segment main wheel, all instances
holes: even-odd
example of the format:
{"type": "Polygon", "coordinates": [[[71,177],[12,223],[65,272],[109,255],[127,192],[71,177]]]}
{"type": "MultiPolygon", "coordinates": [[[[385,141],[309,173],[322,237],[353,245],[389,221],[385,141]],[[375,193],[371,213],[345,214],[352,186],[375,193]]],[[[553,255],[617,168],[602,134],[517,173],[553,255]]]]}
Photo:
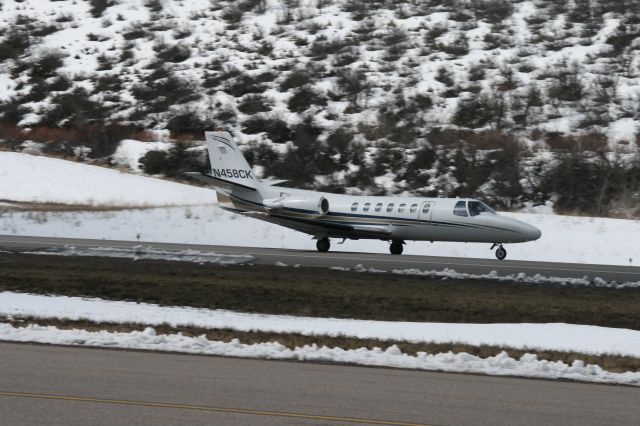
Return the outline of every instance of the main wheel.
{"type": "Polygon", "coordinates": [[[495,253],[496,257],[498,260],[502,260],[506,258],[507,254],[506,248],[505,250],[504,247],[500,246],[496,251],[495,253]]]}
{"type": "Polygon", "coordinates": [[[325,252],[329,251],[330,247],[330,241],[329,239],[325,237],[326,238],[319,239],[316,244],[317,250],[320,252],[325,252]]]}
{"type": "Polygon", "coordinates": [[[402,243],[396,242],[392,242],[390,246],[390,253],[395,255],[399,255],[402,254],[403,250],[403,246],[402,243]]]}

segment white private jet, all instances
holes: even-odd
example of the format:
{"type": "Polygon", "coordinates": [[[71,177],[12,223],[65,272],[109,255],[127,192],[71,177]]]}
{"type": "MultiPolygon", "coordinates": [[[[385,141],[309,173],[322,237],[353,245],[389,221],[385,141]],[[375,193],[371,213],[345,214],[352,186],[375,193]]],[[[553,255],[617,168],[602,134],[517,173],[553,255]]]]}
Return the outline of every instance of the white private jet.
{"type": "Polygon", "coordinates": [[[541,231],[535,227],[520,221],[502,216],[480,201],[472,199],[446,198],[359,196],[335,194],[274,186],[285,181],[258,180],[229,132],[220,130],[205,133],[211,164],[211,174],[192,172],[187,174],[216,188],[219,205],[223,209],[307,233],[317,240],[317,251],[326,252],[330,249],[330,238],[353,239],[376,239],[390,242],[390,253],[398,255],[402,252],[406,240],[492,243],[491,251],[497,246],[495,254],[500,261],[508,255],[502,244],[532,241],[541,237],[541,231]]]}

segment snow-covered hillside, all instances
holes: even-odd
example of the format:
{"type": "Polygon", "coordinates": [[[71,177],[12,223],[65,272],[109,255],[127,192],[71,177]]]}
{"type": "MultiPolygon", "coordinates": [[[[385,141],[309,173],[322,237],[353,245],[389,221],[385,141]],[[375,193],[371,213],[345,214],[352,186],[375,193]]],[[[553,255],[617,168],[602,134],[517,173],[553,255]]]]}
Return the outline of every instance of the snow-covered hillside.
{"type": "Polygon", "coordinates": [[[257,112],[289,123],[300,122],[308,108],[327,131],[343,122],[366,125],[386,110],[401,108],[401,100],[417,102],[421,122],[481,127],[495,121],[490,112],[475,108],[476,115],[467,123],[463,114],[455,115],[460,104],[472,104],[486,98],[507,110],[500,125],[524,128],[533,124],[543,129],[566,132],[600,124],[612,141],[631,141],[635,136],[640,88],[637,42],[639,9],[635,3],[600,0],[561,2],[546,0],[499,0],[442,2],[416,1],[393,2],[378,0],[362,4],[341,0],[190,1],[176,0],[76,1],[6,0],[0,10],[5,61],[0,76],[2,99],[33,95],[18,111],[23,125],[68,118],[65,114],[48,117],[57,98],[80,88],[109,110],[110,117],[131,119],[151,124],[190,114],[244,127],[244,134],[253,134],[247,121],[257,112]],[[149,98],[154,88],[166,89],[162,99],[149,98]],[[39,96],[34,93],[56,82],[57,86],[39,96]],[[14,38],[27,34],[19,44],[14,38]]]}
{"type": "Polygon", "coordinates": [[[7,152],[0,152],[0,199],[19,202],[70,204],[98,207],[140,207],[207,204],[216,203],[215,193],[213,190],[163,180],[140,176],[115,170],[47,157],[7,152]]]}
{"type": "MultiPolygon", "coordinates": [[[[639,169],[637,126],[640,122],[639,9],[637,1],[597,0],[490,0],[442,2],[414,0],[353,2],[345,0],[190,0],[60,0],[5,0],[0,7],[0,143],[17,150],[25,140],[45,143],[43,151],[105,159],[115,153],[121,139],[151,139],[147,130],[167,130],[175,137],[202,139],[202,130],[221,126],[232,130],[263,176],[287,179],[300,186],[352,192],[480,197],[501,208],[519,208],[527,203],[553,202],[557,211],[598,216],[636,217],[640,190],[634,178],[639,169]]],[[[151,173],[176,174],[177,161],[159,162],[151,173]]],[[[157,144],[153,149],[166,151],[167,147],[157,144]]]]}

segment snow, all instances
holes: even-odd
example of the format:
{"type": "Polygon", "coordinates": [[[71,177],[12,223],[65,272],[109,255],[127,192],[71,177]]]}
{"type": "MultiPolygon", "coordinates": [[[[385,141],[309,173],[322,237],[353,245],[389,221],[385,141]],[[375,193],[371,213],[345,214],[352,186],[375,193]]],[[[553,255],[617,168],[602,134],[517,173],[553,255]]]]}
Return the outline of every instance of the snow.
{"type": "Polygon", "coordinates": [[[190,262],[202,264],[205,263],[211,263],[225,265],[237,265],[249,263],[255,259],[253,256],[247,255],[225,254],[219,254],[212,252],[204,252],[196,250],[187,250],[171,251],[146,248],[141,245],[130,248],[117,248],[107,247],[85,248],[77,248],[73,246],[67,246],[59,248],[53,248],[35,252],[25,252],[32,254],[46,255],[100,257],[123,258],[135,260],[144,260],[148,259],[159,260],[190,262]]]}
{"type": "Polygon", "coordinates": [[[613,373],[605,371],[601,367],[576,360],[570,365],[557,361],[538,360],[535,354],[525,354],[519,359],[512,358],[505,352],[484,359],[467,353],[449,353],[431,354],[420,352],[415,356],[402,353],[395,345],[384,350],[380,348],[363,348],[346,350],[338,347],[330,348],[325,346],[307,345],[290,349],[276,342],[253,344],[242,344],[236,339],[226,342],[208,340],[205,336],[187,337],[180,334],[174,335],[157,334],[153,328],[127,333],[108,332],[104,331],[94,332],[82,330],[62,330],[52,326],[38,326],[16,327],[6,324],[0,324],[0,340],[20,342],[35,342],[52,344],[179,352],[222,356],[304,361],[329,362],[442,371],[539,378],[566,379],[589,382],[640,385],[640,372],[613,373]]]}
{"type": "MultiPolygon", "coordinates": [[[[196,206],[183,206],[113,211],[75,212],[5,212],[0,215],[0,234],[58,237],[127,240],[136,240],[136,234],[140,233],[142,241],[315,250],[315,241],[308,235],[255,219],[229,213],[212,204],[196,206]]],[[[509,259],[522,260],[638,266],[637,243],[628,235],[640,235],[640,222],[634,220],[564,216],[547,214],[501,213],[534,225],[542,230],[542,239],[533,242],[507,245],[509,259]]],[[[404,254],[494,259],[489,244],[430,242],[407,241],[404,254]]],[[[154,197],[163,197],[167,202],[196,201],[195,197],[186,197],[193,190],[204,200],[215,197],[214,191],[159,181],[170,189],[157,192],[141,191],[144,202],[159,201],[154,197]],[[179,194],[185,197],[172,199],[170,195],[179,194]],[[177,188],[180,192],[171,192],[171,188],[177,188]],[[188,188],[183,194],[182,187],[188,188]]],[[[339,250],[362,253],[388,253],[388,244],[381,241],[347,240],[339,250]]],[[[135,202],[128,194],[122,194],[123,199],[110,201],[121,204],[135,202]]],[[[23,192],[21,198],[36,200],[38,196],[23,192]]],[[[56,201],[70,198],[62,192],[56,201]]],[[[5,184],[0,180],[0,189],[5,184]]]]}
{"type": "MultiPolygon", "coordinates": [[[[378,273],[392,273],[402,275],[412,275],[433,277],[437,277],[447,279],[480,279],[496,281],[528,283],[531,284],[563,284],[617,288],[621,288],[640,287],[640,281],[636,282],[627,282],[623,283],[609,282],[597,277],[593,279],[582,278],[550,277],[539,274],[528,275],[523,272],[517,274],[499,275],[497,271],[493,270],[486,274],[477,274],[461,273],[449,268],[445,268],[442,270],[422,270],[417,268],[403,269],[394,269],[390,271],[382,270],[374,268],[367,268],[359,264],[352,269],[357,272],[378,273]]],[[[349,268],[341,267],[331,267],[335,270],[349,271],[349,268]]]]}
{"type": "MultiPolygon", "coordinates": [[[[17,202],[44,202],[119,207],[172,206],[158,208],[77,212],[47,212],[9,211],[0,213],[0,233],[7,234],[51,237],[132,240],[139,234],[142,241],[280,248],[315,250],[315,243],[308,235],[251,218],[233,214],[217,208],[215,190],[191,186],[58,159],[11,152],[0,152],[0,199],[17,202]]],[[[534,213],[501,213],[541,228],[542,236],[538,241],[507,246],[509,259],[522,260],[621,265],[636,265],[640,263],[635,242],[629,235],[640,234],[640,222],[635,220],[551,215],[551,204],[527,210],[534,213]]],[[[494,259],[488,244],[408,242],[405,254],[483,258],[494,259]]],[[[383,241],[349,240],[340,249],[345,251],[387,253],[388,245],[383,241]]],[[[125,142],[121,159],[132,159],[141,146],[125,142]]]]}
{"type": "Polygon", "coordinates": [[[125,173],[116,170],[88,165],[59,159],[12,152],[0,152],[0,199],[22,202],[55,203],[116,207],[146,207],[150,206],[204,204],[216,202],[215,193],[208,189],[125,173]]]}
{"type": "Polygon", "coordinates": [[[584,325],[576,325],[559,323],[541,324],[518,323],[507,324],[430,323],[322,318],[243,313],[221,310],[185,307],[169,307],[152,304],[62,296],[47,296],[7,292],[0,292],[0,316],[25,316],[43,318],[68,318],[74,320],[84,319],[97,322],[136,323],[152,326],[166,323],[173,326],[188,325],[205,328],[228,328],[241,331],[258,331],[312,335],[347,336],[365,339],[391,339],[415,342],[460,342],[473,345],[490,345],[560,351],[572,351],[595,354],[616,354],[640,357],[640,331],[584,325]]]}

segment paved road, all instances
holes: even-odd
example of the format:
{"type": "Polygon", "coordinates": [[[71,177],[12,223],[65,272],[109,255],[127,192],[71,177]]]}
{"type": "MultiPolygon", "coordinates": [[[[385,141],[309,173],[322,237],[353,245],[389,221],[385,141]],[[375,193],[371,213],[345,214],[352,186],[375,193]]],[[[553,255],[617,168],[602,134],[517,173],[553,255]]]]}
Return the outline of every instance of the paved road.
{"type": "Polygon", "coordinates": [[[388,369],[273,361],[21,344],[0,343],[0,422],[4,425],[102,425],[125,424],[148,425],[180,424],[325,425],[357,423],[374,424],[469,424],[568,425],[637,424],[640,414],[640,389],[627,387],[388,369]]]}
{"type": "Polygon", "coordinates": [[[63,246],[67,244],[79,247],[132,247],[138,245],[167,250],[181,250],[190,249],[229,254],[249,254],[255,257],[258,264],[273,264],[280,262],[289,265],[296,265],[312,267],[342,267],[353,268],[358,265],[385,270],[402,269],[440,270],[447,268],[460,272],[475,274],[485,274],[495,270],[501,275],[524,273],[528,275],[539,274],[552,277],[587,278],[592,280],[597,277],[607,281],[626,282],[640,282],[640,267],[542,262],[513,261],[505,260],[443,257],[407,255],[395,256],[384,254],[374,254],[332,251],[327,253],[320,253],[312,251],[243,247],[179,244],[148,242],[76,239],[66,238],[31,237],[8,235],[0,235],[0,248],[7,250],[37,249],[63,246]]]}

